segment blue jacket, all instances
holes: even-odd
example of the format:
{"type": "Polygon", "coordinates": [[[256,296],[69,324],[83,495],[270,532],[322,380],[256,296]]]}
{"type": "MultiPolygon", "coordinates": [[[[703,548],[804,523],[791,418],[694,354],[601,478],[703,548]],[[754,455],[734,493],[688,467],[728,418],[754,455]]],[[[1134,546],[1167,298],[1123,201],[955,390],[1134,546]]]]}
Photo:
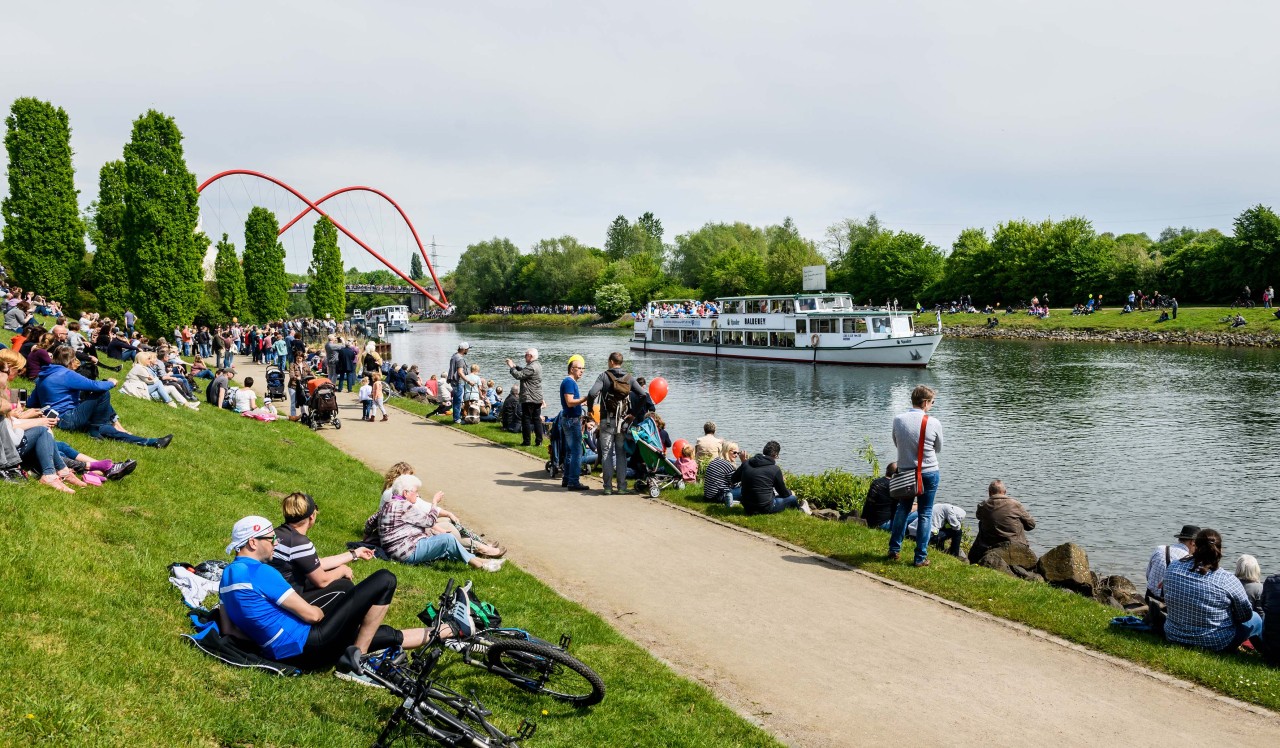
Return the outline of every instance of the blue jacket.
{"type": "Polygon", "coordinates": [[[63,366],[54,364],[47,366],[39,372],[34,389],[27,401],[28,407],[51,407],[60,414],[71,411],[79,402],[78,391],[106,391],[114,387],[115,382],[94,380],[89,379],[63,366]]]}

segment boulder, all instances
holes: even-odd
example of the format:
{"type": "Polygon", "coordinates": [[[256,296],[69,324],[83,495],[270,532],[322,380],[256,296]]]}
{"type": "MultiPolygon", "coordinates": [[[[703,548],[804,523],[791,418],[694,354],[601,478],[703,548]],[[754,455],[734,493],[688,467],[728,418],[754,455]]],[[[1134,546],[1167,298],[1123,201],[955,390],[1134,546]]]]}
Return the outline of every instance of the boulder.
{"type": "Polygon", "coordinates": [[[1074,543],[1065,543],[1050,550],[1040,558],[1036,569],[1049,584],[1071,590],[1087,596],[1093,596],[1093,577],[1085,550],[1074,543]]]}
{"type": "Polygon", "coordinates": [[[987,552],[977,563],[977,565],[996,570],[1012,576],[1014,573],[1009,565],[1001,555],[991,552],[987,552]]]}
{"type": "Polygon", "coordinates": [[[839,521],[840,517],[839,511],[832,509],[816,509],[812,511],[811,516],[818,519],[829,521],[839,521]]]}
{"type": "Polygon", "coordinates": [[[1016,543],[1007,543],[988,549],[987,554],[998,554],[1010,566],[1020,566],[1030,570],[1037,567],[1038,558],[1034,551],[1027,545],[1016,543]]]}
{"type": "Polygon", "coordinates": [[[1096,582],[1094,589],[1094,598],[1101,602],[1125,609],[1145,605],[1145,601],[1143,596],[1129,579],[1121,575],[1113,575],[1099,578],[1096,582]]]}
{"type": "Polygon", "coordinates": [[[1009,568],[1013,575],[1026,581],[1041,582],[1045,581],[1044,577],[1036,572],[1019,565],[1010,565],[1009,568]]]}
{"type": "Polygon", "coordinates": [[[840,518],[841,522],[859,525],[867,528],[867,522],[853,513],[844,515],[840,518]]]}

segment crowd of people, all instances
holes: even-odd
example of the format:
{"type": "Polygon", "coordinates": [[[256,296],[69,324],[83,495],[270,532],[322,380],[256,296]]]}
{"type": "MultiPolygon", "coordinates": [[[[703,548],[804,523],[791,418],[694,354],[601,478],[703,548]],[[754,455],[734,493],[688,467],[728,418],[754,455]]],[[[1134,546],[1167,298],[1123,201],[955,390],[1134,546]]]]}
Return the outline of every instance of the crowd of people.
{"type": "Polygon", "coordinates": [[[540,305],[525,303],[519,303],[512,305],[496,305],[488,308],[485,313],[505,315],[522,314],[552,314],[573,315],[594,314],[598,311],[595,306],[587,304],[576,305],[566,304],[540,305]]]}

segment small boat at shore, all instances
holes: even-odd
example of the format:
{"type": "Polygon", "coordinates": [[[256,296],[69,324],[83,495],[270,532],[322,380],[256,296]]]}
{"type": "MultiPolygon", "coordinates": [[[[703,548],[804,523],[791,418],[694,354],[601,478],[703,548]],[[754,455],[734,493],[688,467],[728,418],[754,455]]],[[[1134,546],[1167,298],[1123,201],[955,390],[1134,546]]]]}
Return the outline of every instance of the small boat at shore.
{"type": "Polygon", "coordinates": [[[647,305],[643,319],[637,319],[629,347],[634,351],[787,362],[856,365],[926,367],[942,338],[940,321],[932,330],[920,331],[915,328],[915,316],[910,312],[883,307],[854,306],[851,295],[836,293],[729,297],[717,299],[711,311],[689,300],[654,300],[647,305]]]}

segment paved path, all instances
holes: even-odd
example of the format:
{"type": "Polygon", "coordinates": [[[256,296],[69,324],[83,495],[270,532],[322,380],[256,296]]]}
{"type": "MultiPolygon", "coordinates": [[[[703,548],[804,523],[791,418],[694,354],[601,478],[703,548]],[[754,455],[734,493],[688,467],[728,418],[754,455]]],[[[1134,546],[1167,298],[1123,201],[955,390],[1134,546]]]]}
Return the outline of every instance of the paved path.
{"type": "Polygon", "coordinates": [[[793,746],[873,745],[1170,745],[1187,742],[1237,746],[1280,746],[1280,716],[1241,705],[1191,685],[1073,647],[1040,634],[827,563],[806,552],[638,497],[565,492],[546,477],[540,461],[402,411],[393,411],[389,422],[365,423],[344,404],[344,428],[322,432],[327,439],[379,472],[402,459],[415,465],[427,491],[444,490],[448,507],[511,548],[510,558],[567,597],[591,609],[680,672],[707,685],[724,701],[793,746]]]}

